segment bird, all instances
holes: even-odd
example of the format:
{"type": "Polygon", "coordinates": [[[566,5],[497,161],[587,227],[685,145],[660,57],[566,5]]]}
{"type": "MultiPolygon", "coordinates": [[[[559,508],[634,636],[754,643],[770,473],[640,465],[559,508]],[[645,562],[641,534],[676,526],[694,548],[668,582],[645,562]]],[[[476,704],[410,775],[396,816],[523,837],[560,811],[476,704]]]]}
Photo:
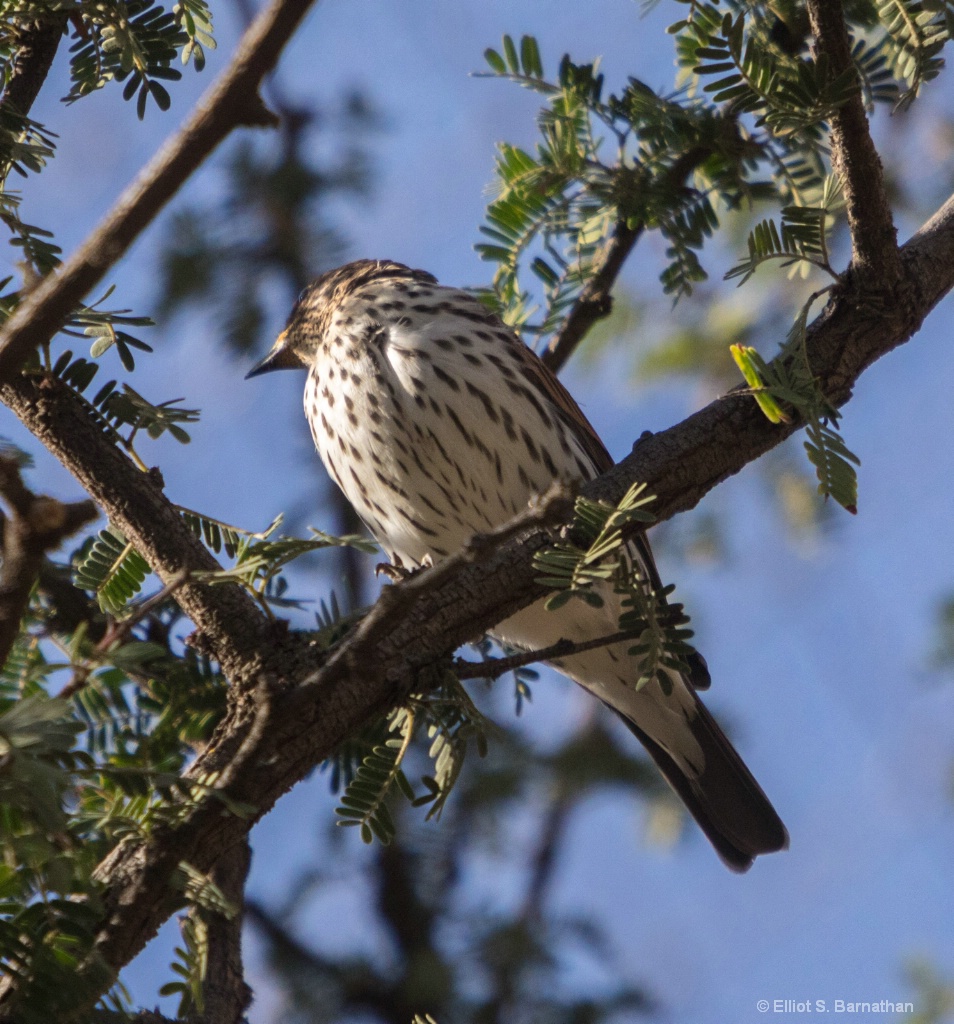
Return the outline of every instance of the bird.
{"type": "MultiPolygon", "coordinates": [[[[592,480],[614,464],[597,433],[562,383],[504,321],[469,291],[441,285],[432,274],[389,260],[359,259],[320,275],[302,291],[270,353],[249,371],[247,378],[282,369],[307,369],[303,406],[316,448],[329,473],[393,563],[407,571],[448,557],[475,536],[511,520],[557,481],[576,483],[592,480]]],[[[551,664],[615,711],[643,746],[726,865],[737,872],[749,869],[756,856],[787,848],[789,835],[774,807],[698,695],[710,682],[703,657],[690,655],[684,672],[669,671],[668,686],[653,678],[637,689],[639,666],[625,641],[552,660],[551,664]]],[[[540,600],[496,626],[491,635],[514,648],[540,651],[562,639],[577,643],[609,635],[618,629],[619,597],[609,593],[601,609],[577,600],[549,612],[540,600]]],[[[645,578],[658,588],[660,579],[644,533],[629,548],[645,578]]]]}

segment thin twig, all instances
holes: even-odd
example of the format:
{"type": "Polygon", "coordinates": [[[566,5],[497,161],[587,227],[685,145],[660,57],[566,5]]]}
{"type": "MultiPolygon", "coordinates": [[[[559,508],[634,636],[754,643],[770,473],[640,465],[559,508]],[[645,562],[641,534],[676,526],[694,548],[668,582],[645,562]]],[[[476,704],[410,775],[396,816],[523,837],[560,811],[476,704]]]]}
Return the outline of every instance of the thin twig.
{"type": "Polygon", "coordinates": [[[621,220],[616,223],[612,234],[601,255],[597,271],[586,284],[560,327],[551,339],[542,357],[545,364],[555,373],[559,372],[588,332],[598,321],[607,317],[612,309],[612,290],[623,265],[644,231],[644,223],[630,228],[625,221],[621,220]]]}
{"type": "Polygon", "coordinates": [[[547,647],[500,658],[485,659],[479,662],[470,661],[460,658],[454,660],[453,669],[459,680],[476,679],[494,680],[507,673],[537,662],[547,662],[618,643],[638,639],[643,632],[641,628],[638,632],[633,630],[619,631],[585,641],[576,642],[566,639],[562,639],[547,647]]]}
{"type": "Polygon", "coordinates": [[[257,94],[263,77],[272,69],[283,48],[315,0],[274,0],[244,35],[228,70],[214,83],[187,121],[130,186],[97,229],[55,275],[50,275],[27,295],[0,334],[0,381],[11,377],[34,349],[49,342],[89,291],[95,287],[176,192],[227,135],[238,126],[268,126],[277,122],[257,94]]]}
{"type": "MultiPolygon", "coordinates": [[[[831,160],[833,170],[841,180],[852,241],[852,266],[883,286],[894,287],[903,275],[895,228],[885,185],[883,166],[871,136],[859,81],[857,91],[830,117],[831,160]]],[[[841,0],[807,0],[807,10],[815,40],[815,55],[827,57],[830,77],[834,78],[855,67],[841,0]]]]}
{"type": "MultiPolygon", "coordinates": [[[[559,372],[592,327],[610,314],[612,307],[612,290],[626,260],[645,230],[644,222],[629,226],[625,220],[618,220],[598,262],[597,269],[583,289],[560,327],[552,337],[542,358],[547,367],[555,373],[559,372]]],[[[699,167],[710,154],[710,149],[700,146],[692,149],[677,159],[664,177],[665,187],[674,189],[682,187],[695,169],[699,167]]]]}

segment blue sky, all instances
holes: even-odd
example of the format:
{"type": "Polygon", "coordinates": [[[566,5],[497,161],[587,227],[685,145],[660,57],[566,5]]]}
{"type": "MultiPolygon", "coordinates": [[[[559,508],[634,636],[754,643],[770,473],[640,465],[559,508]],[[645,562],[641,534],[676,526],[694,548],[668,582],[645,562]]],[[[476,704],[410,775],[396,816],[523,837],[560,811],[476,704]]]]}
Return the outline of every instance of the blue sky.
{"type": "MultiPolygon", "coordinates": [[[[742,752],[789,826],[791,851],[759,861],[743,878],[728,874],[698,834],[669,851],[645,845],[640,810],[606,797],[579,811],[553,899],[560,908],[585,911],[605,922],[630,980],[647,984],[663,1003],[663,1020],[744,1024],[779,1015],[757,1011],[757,999],[909,1000],[900,970],[906,957],[927,955],[946,971],[954,964],[954,911],[950,880],[954,852],[954,806],[950,799],[954,748],[954,687],[929,664],[937,602],[954,588],[954,450],[952,306],[948,298],[915,341],[875,365],[862,379],[844,418],[844,432],[862,460],[859,516],[836,513],[836,528],[809,549],[792,545],[753,467],[710,494],[702,506],[727,518],[730,558],[711,565],[662,560],[663,577],[677,581],[715,680],[708,704],[729,721],[742,752]]],[[[330,100],[357,83],[382,107],[390,125],[374,146],[380,169],[373,200],[339,210],[354,256],[392,257],[429,270],[447,284],[481,284],[489,273],[473,252],[498,139],[530,143],[537,100],[511,85],[468,77],[503,33],[535,32],[549,69],[568,48],[579,61],[601,55],[611,86],[633,73],[662,90],[673,83],[671,42],[658,29],[678,15],[669,3],[645,20],[634,0],[514,0],[465,4],[420,0],[328,0],[317,7],[282,62],[285,91],[330,100]]],[[[205,412],[190,449],[161,445],[155,450],[173,500],[245,525],[260,526],[294,503],[321,463],[300,448],[281,448],[300,409],[301,379],[288,373],[245,384],[244,372],[182,316],[172,332],[153,332],[158,354],[148,360],[148,397],[182,395],[205,412]]],[[[60,239],[69,252],[155,147],[155,132],[171,130],[228,55],[237,27],[219,17],[220,48],[202,77],[187,73],[168,116],[151,109],[143,126],[112,89],[68,111],[48,95],[33,113],[61,135],[58,157],[47,175],[28,186],[27,214],[38,223],[68,224],[60,239]]],[[[700,390],[680,384],[634,390],[627,368],[612,359],[589,368],[571,366],[564,378],[617,458],[642,431],[670,426],[708,399],[700,390]]],[[[331,811],[322,780],[299,785],[256,830],[251,891],[267,895],[323,849],[322,829],[331,811]]],[[[549,676],[537,686],[526,728],[543,736],[587,710],[585,696],[549,676]]],[[[146,309],[155,294],[153,229],[114,275],[122,303],[146,309]]],[[[362,921],[358,892],[346,884],[314,901],[301,921],[303,934],[317,933],[329,919],[362,921]]],[[[130,979],[147,1004],[169,956],[167,944],[142,956],[130,979]]],[[[73,499],[78,489],[47,457],[39,457],[34,484],[73,499]]],[[[646,288],[660,270],[651,242],[624,278],[623,287],[646,288]]],[[[260,998],[249,1019],[264,1024],[273,1004],[264,979],[254,972],[260,998]]],[[[215,187],[215,170],[199,174],[186,196],[215,187]]],[[[952,156],[939,153],[933,168],[953,180],[952,156]]],[[[569,973],[599,969],[582,959],[569,973]]],[[[6,417],[0,434],[20,437],[6,417]]]]}

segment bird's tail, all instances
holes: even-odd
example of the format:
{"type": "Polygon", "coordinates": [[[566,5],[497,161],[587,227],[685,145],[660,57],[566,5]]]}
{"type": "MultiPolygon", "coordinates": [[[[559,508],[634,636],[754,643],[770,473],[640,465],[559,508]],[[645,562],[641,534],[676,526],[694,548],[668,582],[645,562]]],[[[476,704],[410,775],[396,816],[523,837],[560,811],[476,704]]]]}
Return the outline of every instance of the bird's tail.
{"type": "Polygon", "coordinates": [[[747,871],[757,855],[779,851],[788,847],[787,830],[767,797],[713,717],[691,689],[696,712],[686,717],[685,722],[704,757],[704,765],[699,773],[677,762],[666,750],[618,708],[614,709],[645,747],[661,772],[710,841],[725,864],[735,871],[747,871]]]}

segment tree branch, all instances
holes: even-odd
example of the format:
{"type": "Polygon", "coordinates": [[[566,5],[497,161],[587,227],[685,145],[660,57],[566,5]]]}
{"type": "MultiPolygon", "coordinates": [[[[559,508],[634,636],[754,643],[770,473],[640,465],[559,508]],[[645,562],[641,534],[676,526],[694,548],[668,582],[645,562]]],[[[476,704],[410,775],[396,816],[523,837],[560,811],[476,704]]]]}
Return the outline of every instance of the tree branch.
{"type": "Polygon", "coordinates": [[[19,631],[21,621],[29,603],[30,595],[39,575],[47,552],[56,548],[66,539],[98,516],[99,510],[91,500],[64,504],[52,498],[35,495],[23,484],[16,459],[0,455],[0,492],[10,511],[9,518],[0,520],[2,548],[2,566],[0,570],[0,666],[4,665],[19,631]]]}
{"type": "Polygon", "coordinates": [[[525,652],[505,657],[491,658],[475,662],[459,658],[454,661],[453,669],[458,678],[462,681],[470,679],[494,680],[507,673],[538,662],[546,662],[622,642],[638,639],[641,633],[633,630],[615,632],[587,641],[575,642],[565,639],[561,639],[545,648],[525,652]]]}
{"type": "Polygon", "coordinates": [[[54,13],[49,16],[35,21],[21,29],[16,42],[16,53],[12,62],[12,70],[1,100],[0,105],[10,108],[23,117],[27,116],[45,80],[56,54],[63,32],[66,17],[61,13],[54,13]]]}
{"type": "MultiPolygon", "coordinates": [[[[836,111],[830,121],[831,157],[832,166],[842,183],[852,244],[852,266],[866,275],[873,274],[882,285],[892,286],[901,280],[902,270],[895,228],[885,186],[883,166],[870,134],[861,91],[858,87],[853,96],[836,111]]],[[[841,0],[808,0],[807,7],[817,55],[827,57],[830,77],[834,78],[855,67],[841,0]]]]}
{"type": "Polygon", "coordinates": [[[208,965],[203,985],[204,1003],[203,1024],[240,1024],[252,997],[252,991],[245,982],[242,964],[241,939],[244,905],[245,884],[251,860],[251,850],[246,836],[227,851],[217,862],[211,873],[212,880],[237,911],[231,919],[213,911],[198,908],[194,911],[203,916],[208,926],[208,965]]]}
{"type": "Polygon", "coordinates": [[[0,334],[0,380],[9,379],[37,347],[48,342],[72,313],[200,164],[233,129],[241,125],[268,125],[276,123],[257,94],[261,81],[276,62],[282,50],[314,0],[274,0],[242,38],[232,63],[207,93],[181,130],[163,147],[84,244],[56,273],[48,276],[25,297],[0,334]]]}
{"type": "Polygon", "coordinates": [[[559,372],[588,332],[598,321],[607,317],[612,309],[612,289],[625,262],[644,230],[645,225],[641,223],[630,229],[624,219],[616,223],[612,234],[600,258],[599,268],[586,284],[558,330],[550,340],[542,358],[547,367],[555,373],[559,372]]]}
{"type": "MultiPolygon", "coordinates": [[[[620,218],[602,252],[596,272],[588,281],[558,330],[552,337],[542,357],[544,362],[551,371],[558,373],[590,330],[598,321],[607,317],[612,309],[612,290],[625,262],[645,229],[644,222],[629,227],[625,219],[620,218]]],[[[682,188],[689,177],[711,154],[711,148],[699,146],[693,148],[678,158],[664,177],[664,187],[674,189],[682,188]]]]}

